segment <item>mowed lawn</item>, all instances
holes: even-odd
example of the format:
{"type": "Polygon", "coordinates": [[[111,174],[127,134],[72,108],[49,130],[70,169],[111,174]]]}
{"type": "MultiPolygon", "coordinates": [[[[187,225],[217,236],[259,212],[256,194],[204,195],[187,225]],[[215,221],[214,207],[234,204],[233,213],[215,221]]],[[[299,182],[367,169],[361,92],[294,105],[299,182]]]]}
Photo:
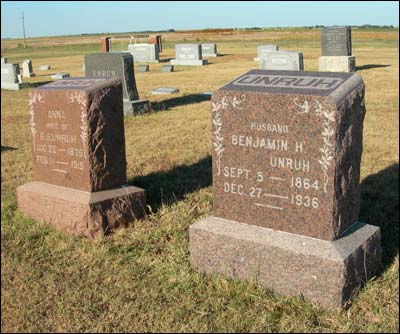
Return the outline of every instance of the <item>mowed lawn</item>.
{"type": "MultiPolygon", "coordinates": [[[[278,44],[282,50],[298,50],[304,52],[305,71],[317,70],[320,53],[319,30],[297,30],[292,31],[236,32],[229,34],[165,34],[163,58],[174,58],[174,43],[187,42],[216,42],[222,57],[210,59],[210,64],[203,67],[175,67],[176,73],[161,73],[161,64],[150,64],[150,73],[136,73],[139,96],[153,101],[153,111],[147,115],[125,118],[128,182],[147,190],[149,213],[147,217],[109,236],[93,240],[64,235],[50,226],[24,217],[17,209],[16,188],[31,180],[31,151],[28,121],[28,93],[34,86],[51,80],[49,74],[61,71],[71,72],[71,76],[83,76],[82,68],[84,53],[100,51],[100,37],[60,39],[45,38],[28,41],[28,49],[17,47],[18,41],[2,41],[1,53],[11,63],[31,58],[36,78],[24,79],[32,85],[19,91],[1,91],[1,326],[2,332],[399,332],[399,291],[398,266],[399,236],[399,76],[398,31],[353,31],[353,54],[366,86],[366,110],[361,176],[362,202],[359,220],[382,227],[383,270],[368,282],[353,301],[342,310],[327,310],[302,299],[277,296],[255,284],[200,274],[191,268],[188,258],[188,227],[212,212],[211,169],[211,109],[209,100],[197,94],[215,90],[242,73],[259,66],[254,60],[257,45],[278,44]],[[151,95],[151,89],[162,86],[180,88],[180,93],[172,95],[151,95]],[[41,64],[48,64],[53,67],[48,71],[38,71],[41,64]]],[[[114,46],[114,50],[127,48],[127,42],[114,46]]]]}

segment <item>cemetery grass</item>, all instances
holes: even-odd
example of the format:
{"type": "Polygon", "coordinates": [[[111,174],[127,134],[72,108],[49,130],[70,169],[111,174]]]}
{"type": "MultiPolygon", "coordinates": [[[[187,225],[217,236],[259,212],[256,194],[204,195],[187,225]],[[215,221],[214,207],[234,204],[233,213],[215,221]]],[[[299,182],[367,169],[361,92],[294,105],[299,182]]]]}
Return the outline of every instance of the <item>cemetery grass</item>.
{"type": "MultiPolygon", "coordinates": [[[[161,64],[150,64],[151,73],[135,73],[140,96],[153,101],[153,111],[147,115],[125,118],[128,182],[146,189],[150,214],[128,228],[95,240],[66,236],[49,226],[24,217],[17,209],[15,188],[31,180],[31,153],[27,108],[29,87],[16,92],[1,90],[1,292],[1,330],[5,332],[398,332],[399,293],[398,268],[399,181],[398,72],[398,41],[389,33],[377,33],[374,38],[378,41],[374,47],[368,38],[353,31],[353,52],[366,86],[366,117],[364,125],[364,148],[361,167],[362,202],[359,220],[381,227],[384,263],[382,271],[368,282],[353,301],[342,310],[327,310],[298,297],[290,298],[275,295],[255,284],[199,274],[191,268],[188,258],[188,227],[212,212],[211,169],[211,127],[210,102],[197,94],[204,91],[213,91],[236,76],[258,66],[254,62],[256,40],[264,35],[247,36],[249,43],[214,38],[223,57],[210,60],[211,64],[201,68],[177,67],[174,73],[160,73],[161,64]],[[181,88],[181,92],[173,95],[151,95],[150,90],[162,86],[181,88]]],[[[87,45],[70,55],[67,51],[54,58],[50,45],[29,48],[36,78],[25,79],[32,87],[50,79],[49,74],[59,71],[68,71],[73,76],[82,76],[81,68],[87,45]],[[42,72],[38,70],[39,64],[51,64],[53,69],[42,72]]],[[[319,43],[308,30],[289,37],[283,32],[277,43],[290,50],[304,51],[305,70],[317,70],[317,59],[320,54],[319,43]]],[[[8,56],[10,62],[29,57],[16,51],[10,55],[2,48],[2,56],[8,56]]],[[[160,55],[166,58],[174,56],[173,43],[160,55]]]]}

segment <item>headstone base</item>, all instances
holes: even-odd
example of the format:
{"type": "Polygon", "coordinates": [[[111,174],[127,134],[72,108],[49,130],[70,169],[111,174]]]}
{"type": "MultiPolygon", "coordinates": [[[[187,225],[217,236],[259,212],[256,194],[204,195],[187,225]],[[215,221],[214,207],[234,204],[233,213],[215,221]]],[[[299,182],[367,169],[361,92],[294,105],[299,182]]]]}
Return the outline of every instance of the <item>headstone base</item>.
{"type": "Polygon", "coordinates": [[[356,65],[355,56],[323,56],[319,57],[319,71],[336,72],[354,72],[356,69],[356,65]]]}
{"type": "Polygon", "coordinates": [[[190,261],[193,267],[203,273],[218,273],[228,277],[255,281],[278,294],[290,296],[297,296],[302,295],[313,302],[329,307],[340,307],[358,291],[359,287],[375,274],[379,270],[381,259],[380,232],[378,227],[361,223],[354,224],[351,231],[335,241],[327,241],[270,229],[210,216],[205,219],[195,223],[189,227],[190,247],[190,261]]]}
{"type": "Polygon", "coordinates": [[[216,53],[213,54],[202,54],[202,57],[217,57],[220,55],[216,53]]]}
{"type": "Polygon", "coordinates": [[[20,90],[21,86],[21,84],[19,83],[8,83],[4,82],[4,84],[2,81],[1,85],[1,89],[12,90],[20,90]]]}
{"type": "Polygon", "coordinates": [[[151,106],[150,101],[148,100],[140,100],[128,101],[124,100],[123,103],[124,116],[131,115],[140,115],[145,113],[149,111],[151,106]]]}
{"type": "Polygon", "coordinates": [[[179,88],[169,87],[160,87],[151,91],[152,94],[170,94],[179,93],[179,88]]]}
{"type": "Polygon", "coordinates": [[[52,75],[51,74],[51,79],[58,80],[65,79],[63,78],[68,78],[70,77],[70,73],[64,72],[60,72],[62,73],[56,73],[52,75]]]}
{"type": "Polygon", "coordinates": [[[208,64],[208,60],[205,59],[201,60],[187,60],[175,59],[171,59],[170,63],[173,65],[177,65],[194,66],[202,66],[206,64],[208,64]]]}
{"type": "Polygon", "coordinates": [[[28,183],[17,188],[17,197],[19,209],[27,216],[36,220],[45,222],[53,225],[67,234],[91,237],[102,235],[121,227],[126,227],[135,219],[143,217],[146,205],[145,190],[132,186],[124,186],[114,189],[96,192],[87,192],[36,181],[28,183]]]}

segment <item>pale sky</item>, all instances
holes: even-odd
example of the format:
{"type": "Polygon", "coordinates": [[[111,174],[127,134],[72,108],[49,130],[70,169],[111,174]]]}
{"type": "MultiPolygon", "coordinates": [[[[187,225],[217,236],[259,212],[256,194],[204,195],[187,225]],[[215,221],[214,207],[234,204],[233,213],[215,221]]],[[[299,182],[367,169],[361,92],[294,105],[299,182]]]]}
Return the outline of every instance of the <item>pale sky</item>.
{"type": "Polygon", "coordinates": [[[399,6],[397,1],[332,1],[328,2],[318,1],[242,1],[126,1],[95,1],[1,1],[1,38],[22,38],[22,11],[25,16],[26,37],[54,36],[87,33],[110,33],[173,29],[177,30],[215,28],[276,27],[312,26],[317,25],[392,25],[398,27],[399,23],[399,6]]]}

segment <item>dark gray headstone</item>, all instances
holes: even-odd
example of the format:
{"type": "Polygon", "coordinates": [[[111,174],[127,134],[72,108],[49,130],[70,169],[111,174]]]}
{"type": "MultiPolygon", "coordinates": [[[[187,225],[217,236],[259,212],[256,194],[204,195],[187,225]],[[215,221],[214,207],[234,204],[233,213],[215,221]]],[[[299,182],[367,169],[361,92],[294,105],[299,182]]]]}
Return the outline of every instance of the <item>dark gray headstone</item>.
{"type": "Polygon", "coordinates": [[[102,53],[90,54],[85,56],[85,76],[95,78],[106,78],[119,77],[122,79],[123,87],[123,99],[131,101],[140,99],[139,98],[134,75],[134,64],[132,55],[129,53],[115,52],[109,52],[107,53],[102,53]]]}
{"type": "Polygon", "coordinates": [[[149,72],[149,65],[139,65],[138,68],[138,72],[149,72]]]}
{"type": "Polygon", "coordinates": [[[172,65],[162,65],[161,72],[173,72],[174,70],[174,66],[172,65]]]}
{"type": "Polygon", "coordinates": [[[337,26],[330,27],[324,27],[321,31],[321,36],[322,56],[350,56],[352,52],[351,30],[351,26],[345,26],[341,27],[337,26]]]}

